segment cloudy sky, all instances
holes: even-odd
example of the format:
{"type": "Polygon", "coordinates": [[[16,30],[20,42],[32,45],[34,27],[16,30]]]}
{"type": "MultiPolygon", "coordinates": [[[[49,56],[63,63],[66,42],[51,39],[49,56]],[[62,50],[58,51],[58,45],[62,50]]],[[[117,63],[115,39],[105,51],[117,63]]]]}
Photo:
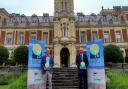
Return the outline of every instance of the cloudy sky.
{"type": "MultiPolygon", "coordinates": [[[[10,13],[18,13],[23,14],[30,15],[34,14],[41,15],[44,13],[50,13],[48,14],[53,15],[54,9],[54,0],[0,0],[0,8],[4,8],[10,13]]],[[[80,12],[84,12],[82,13],[87,14],[96,13],[96,14],[100,12],[102,6],[104,6],[104,8],[112,8],[114,6],[128,6],[128,0],[74,0],[74,2],[75,6],[74,4],[75,13],[80,12]]]]}

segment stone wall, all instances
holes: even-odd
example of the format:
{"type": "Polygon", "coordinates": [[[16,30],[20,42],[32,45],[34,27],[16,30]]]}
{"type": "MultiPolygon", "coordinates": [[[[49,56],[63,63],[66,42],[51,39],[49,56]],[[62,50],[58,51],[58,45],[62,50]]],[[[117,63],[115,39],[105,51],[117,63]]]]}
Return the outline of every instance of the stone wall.
{"type": "Polygon", "coordinates": [[[16,72],[23,73],[25,71],[27,71],[27,67],[19,66],[12,66],[8,67],[0,67],[0,74],[7,74],[16,72]]]}

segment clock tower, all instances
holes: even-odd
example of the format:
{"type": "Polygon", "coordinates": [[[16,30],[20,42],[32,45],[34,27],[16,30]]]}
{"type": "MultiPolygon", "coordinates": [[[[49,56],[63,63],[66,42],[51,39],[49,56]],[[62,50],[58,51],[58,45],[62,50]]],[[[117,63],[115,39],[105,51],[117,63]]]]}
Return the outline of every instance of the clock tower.
{"type": "Polygon", "coordinates": [[[75,45],[76,41],[75,24],[74,19],[75,21],[74,16],[74,1],[72,0],[55,0],[54,3],[54,54],[55,62],[57,65],[55,66],[62,67],[73,67],[75,63],[76,49],[75,45]]]}

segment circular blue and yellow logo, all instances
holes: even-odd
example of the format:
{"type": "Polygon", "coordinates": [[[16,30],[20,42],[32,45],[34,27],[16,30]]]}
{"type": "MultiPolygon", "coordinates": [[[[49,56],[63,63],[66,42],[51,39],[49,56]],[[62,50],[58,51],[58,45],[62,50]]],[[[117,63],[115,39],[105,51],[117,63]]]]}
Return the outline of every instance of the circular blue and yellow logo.
{"type": "Polygon", "coordinates": [[[81,65],[82,68],[85,67],[85,61],[84,63],[82,60],[81,65]]]}
{"type": "Polygon", "coordinates": [[[41,44],[35,44],[34,43],[33,48],[32,50],[34,54],[40,56],[41,55],[41,51],[42,49],[40,45],[41,44]]]}
{"type": "Polygon", "coordinates": [[[92,44],[94,45],[91,45],[90,49],[90,53],[93,55],[97,55],[98,54],[100,49],[98,45],[96,44],[92,44]]]}

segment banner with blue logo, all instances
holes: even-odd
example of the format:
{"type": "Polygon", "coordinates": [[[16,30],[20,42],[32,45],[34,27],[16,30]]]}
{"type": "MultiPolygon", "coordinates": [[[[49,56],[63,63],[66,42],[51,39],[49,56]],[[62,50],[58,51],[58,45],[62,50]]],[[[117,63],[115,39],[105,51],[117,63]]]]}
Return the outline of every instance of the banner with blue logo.
{"type": "Polygon", "coordinates": [[[104,57],[103,44],[102,40],[94,40],[96,41],[91,41],[86,43],[87,53],[89,63],[88,70],[88,89],[95,89],[93,88],[98,89],[106,89],[105,75],[104,64],[104,57]]]}
{"type": "Polygon", "coordinates": [[[42,56],[45,54],[45,42],[36,40],[30,40],[29,45],[29,51],[28,66],[28,89],[41,89],[43,87],[44,83],[42,77],[41,61],[42,56]]]}
{"type": "Polygon", "coordinates": [[[103,44],[102,40],[94,40],[96,41],[91,41],[86,43],[87,53],[88,58],[89,62],[89,67],[93,68],[97,68],[95,67],[99,68],[103,68],[104,66],[104,55],[103,48],[103,44]]]}

